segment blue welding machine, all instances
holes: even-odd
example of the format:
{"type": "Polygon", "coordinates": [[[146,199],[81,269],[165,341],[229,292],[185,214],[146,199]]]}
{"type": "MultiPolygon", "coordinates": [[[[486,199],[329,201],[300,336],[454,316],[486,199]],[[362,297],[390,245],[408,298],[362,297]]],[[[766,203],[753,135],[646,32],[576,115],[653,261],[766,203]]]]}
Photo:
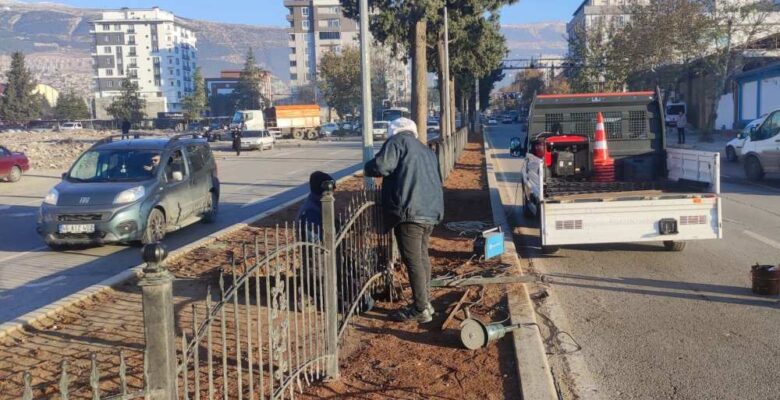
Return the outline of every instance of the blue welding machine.
{"type": "Polygon", "coordinates": [[[501,255],[504,251],[504,235],[500,228],[496,227],[482,232],[474,241],[474,254],[483,257],[487,260],[501,255]]]}

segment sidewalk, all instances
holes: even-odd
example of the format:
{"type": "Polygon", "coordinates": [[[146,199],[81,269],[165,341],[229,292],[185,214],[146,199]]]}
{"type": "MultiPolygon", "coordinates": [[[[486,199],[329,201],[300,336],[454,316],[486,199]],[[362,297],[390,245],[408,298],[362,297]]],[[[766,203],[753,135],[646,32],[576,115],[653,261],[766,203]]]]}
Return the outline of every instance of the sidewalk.
{"type": "Polygon", "coordinates": [[[667,141],[667,146],[670,148],[679,148],[704,151],[717,152],[723,152],[727,143],[734,137],[732,134],[713,133],[710,137],[713,141],[701,141],[701,133],[697,132],[687,132],[686,137],[686,143],[681,145],[677,143],[678,138],[676,129],[668,129],[666,137],[667,141]]]}

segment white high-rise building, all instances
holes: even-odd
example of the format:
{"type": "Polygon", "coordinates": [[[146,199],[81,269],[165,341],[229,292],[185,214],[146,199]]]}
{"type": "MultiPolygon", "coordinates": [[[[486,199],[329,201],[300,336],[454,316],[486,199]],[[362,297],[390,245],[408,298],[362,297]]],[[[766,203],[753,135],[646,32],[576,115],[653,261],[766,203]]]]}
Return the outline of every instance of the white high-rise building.
{"type": "Polygon", "coordinates": [[[132,9],[126,8],[116,11],[104,11],[100,19],[91,22],[93,68],[93,89],[95,100],[95,114],[98,119],[110,118],[104,110],[120,92],[122,82],[125,78],[129,78],[138,85],[140,94],[146,101],[146,116],[152,118],[161,112],[181,112],[181,99],[193,91],[194,84],[192,78],[197,62],[197,51],[195,34],[188,26],[170,12],[155,7],[151,9],[132,9]]]}

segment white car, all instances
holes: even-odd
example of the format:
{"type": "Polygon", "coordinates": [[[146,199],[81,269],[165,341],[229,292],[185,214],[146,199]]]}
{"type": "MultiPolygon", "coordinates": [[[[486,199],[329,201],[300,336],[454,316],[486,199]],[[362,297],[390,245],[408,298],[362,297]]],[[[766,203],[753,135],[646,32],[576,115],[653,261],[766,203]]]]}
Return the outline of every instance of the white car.
{"type": "Polygon", "coordinates": [[[241,148],[248,150],[257,150],[274,149],[275,139],[269,131],[265,130],[261,130],[259,131],[246,131],[242,132],[241,141],[241,148]]]}
{"type": "Polygon", "coordinates": [[[726,159],[731,162],[736,162],[743,155],[742,151],[745,143],[749,137],[751,132],[759,126],[765,119],[766,115],[752,121],[741,130],[734,139],[730,140],[726,145],[725,152],[726,159]]]}
{"type": "Polygon", "coordinates": [[[320,132],[322,136],[330,136],[339,129],[339,125],[338,124],[334,122],[329,122],[331,123],[326,123],[321,126],[320,128],[320,132]]]}
{"type": "Polygon", "coordinates": [[[488,125],[497,125],[498,123],[498,121],[494,118],[489,118],[487,122],[488,125]]]}
{"type": "Polygon", "coordinates": [[[83,125],[79,122],[66,122],[60,125],[59,124],[59,129],[62,130],[81,130],[83,125]]]}
{"type": "Polygon", "coordinates": [[[766,173],[780,173],[780,108],[768,114],[760,124],[754,128],[750,129],[749,134],[745,137],[743,146],[741,151],[741,155],[744,160],[744,167],[746,178],[752,181],[757,181],[762,179],[766,173]]]}
{"type": "Polygon", "coordinates": [[[372,131],[374,139],[387,139],[388,130],[390,123],[386,121],[377,121],[373,123],[373,127],[372,131]]]}

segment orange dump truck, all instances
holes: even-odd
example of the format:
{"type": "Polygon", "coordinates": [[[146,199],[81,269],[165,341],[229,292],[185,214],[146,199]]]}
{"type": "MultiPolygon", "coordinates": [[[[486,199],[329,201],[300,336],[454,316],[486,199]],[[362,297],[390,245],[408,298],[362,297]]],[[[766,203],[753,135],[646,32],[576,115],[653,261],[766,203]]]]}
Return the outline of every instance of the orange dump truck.
{"type": "Polygon", "coordinates": [[[321,115],[320,105],[312,104],[305,105],[280,105],[266,109],[265,111],[266,129],[275,134],[278,134],[284,137],[291,137],[297,139],[307,139],[312,140],[320,137],[321,115]]]}

